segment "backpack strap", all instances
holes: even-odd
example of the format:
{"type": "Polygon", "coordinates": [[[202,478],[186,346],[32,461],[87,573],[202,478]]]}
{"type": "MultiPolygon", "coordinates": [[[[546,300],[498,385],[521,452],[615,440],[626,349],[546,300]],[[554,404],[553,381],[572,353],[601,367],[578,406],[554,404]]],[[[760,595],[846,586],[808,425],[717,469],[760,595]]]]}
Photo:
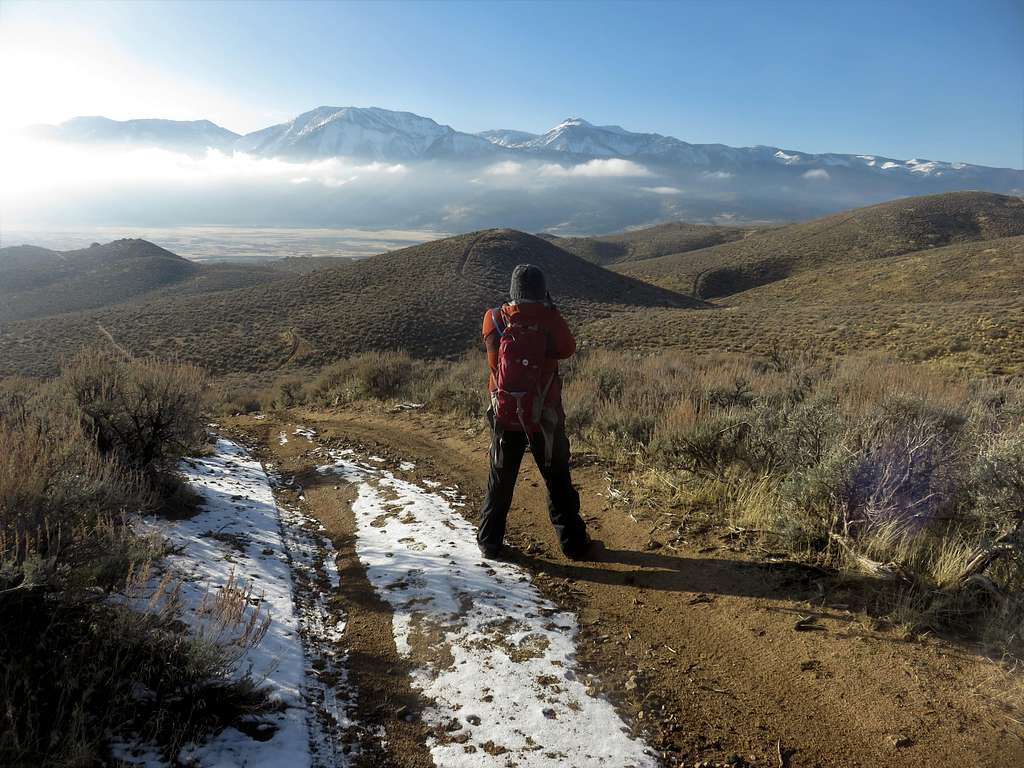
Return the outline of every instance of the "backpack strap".
{"type": "Polygon", "coordinates": [[[490,309],[490,313],[494,327],[497,332],[499,337],[503,335],[507,327],[503,320],[502,314],[499,307],[490,309]]]}

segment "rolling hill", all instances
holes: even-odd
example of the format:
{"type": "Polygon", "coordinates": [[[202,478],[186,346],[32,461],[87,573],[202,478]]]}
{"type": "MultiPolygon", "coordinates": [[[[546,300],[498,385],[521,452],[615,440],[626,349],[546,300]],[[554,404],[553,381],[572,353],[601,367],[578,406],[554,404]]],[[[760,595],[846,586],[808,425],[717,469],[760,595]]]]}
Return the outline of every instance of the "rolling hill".
{"type": "Polygon", "coordinates": [[[1024,199],[982,192],[958,192],[904,199],[858,209],[811,221],[758,232],[740,240],[690,252],[615,265],[614,270],[674,290],[708,299],[726,296],[822,267],[886,258],[950,244],[1024,235],[1024,199]]]}
{"type": "Polygon", "coordinates": [[[824,303],[834,305],[900,303],[943,303],[965,301],[1010,301],[1020,297],[1024,283],[1024,235],[954,244],[893,257],[826,266],[727,297],[723,302],[729,306],[756,305],[768,306],[799,303],[824,303]]]}
{"type": "Polygon", "coordinates": [[[55,251],[34,246],[14,246],[0,249],[0,270],[4,278],[0,285],[0,323],[103,307],[120,303],[157,292],[174,292],[185,295],[232,289],[278,279],[288,273],[265,267],[253,267],[228,264],[200,265],[145,240],[123,239],[72,251],[55,251]]]}
{"type": "Polygon", "coordinates": [[[541,235],[563,249],[594,263],[606,266],[611,264],[648,259],[673,254],[688,252],[742,239],[756,230],[752,228],[695,224],[680,222],[670,222],[661,225],[609,235],[589,237],[561,237],[553,235],[541,235]]]}
{"type": "Polygon", "coordinates": [[[394,251],[355,263],[240,290],[196,296],[167,296],[105,309],[0,326],[0,375],[16,373],[46,375],[55,372],[61,356],[107,333],[135,353],[152,353],[191,360],[215,372],[273,370],[289,364],[315,364],[367,349],[402,348],[417,356],[456,355],[477,342],[482,312],[507,297],[509,275],[516,264],[530,261],[545,270],[555,300],[574,325],[653,307],[700,308],[703,302],[600,268],[537,237],[512,230],[487,230],[394,251]]]}
{"type": "Polygon", "coordinates": [[[614,320],[597,319],[580,329],[581,338],[594,345],[633,349],[679,347],[697,353],[733,351],[764,355],[775,349],[817,357],[870,352],[885,352],[907,360],[933,362],[974,372],[1024,374],[1024,204],[1018,199],[970,192],[920,198],[853,211],[845,215],[755,234],[742,241],[695,252],[613,266],[615,270],[648,277],[666,286],[707,286],[707,275],[731,277],[733,292],[716,300],[717,311],[696,313],[667,309],[645,309],[614,320]],[[741,291],[743,274],[767,281],[741,291]],[[763,249],[757,253],[740,252],[755,243],[763,249]]]}

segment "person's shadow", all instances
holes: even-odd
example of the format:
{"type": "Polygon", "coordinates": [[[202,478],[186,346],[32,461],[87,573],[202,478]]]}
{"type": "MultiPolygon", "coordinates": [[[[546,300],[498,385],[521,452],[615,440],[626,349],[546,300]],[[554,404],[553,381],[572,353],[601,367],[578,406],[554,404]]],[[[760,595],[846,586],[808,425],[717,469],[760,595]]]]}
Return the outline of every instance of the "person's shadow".
{"type": "Polygon", "coordinates": [[[643,551],[607,548],[598,540],[586,560],[568,561],[556,555],[549,557],[539,556],[509,548],[509,559],[533,571],[555,577],[609,585],[633,585],[646,589],[693,594],[716,594],[760,598],[770,597],[802,599],[818,593],[812,584],[825,575],[819,570],[793,562],[763,563],[711,556],[706,558],[669,554],[663,550],[643,551]]]}

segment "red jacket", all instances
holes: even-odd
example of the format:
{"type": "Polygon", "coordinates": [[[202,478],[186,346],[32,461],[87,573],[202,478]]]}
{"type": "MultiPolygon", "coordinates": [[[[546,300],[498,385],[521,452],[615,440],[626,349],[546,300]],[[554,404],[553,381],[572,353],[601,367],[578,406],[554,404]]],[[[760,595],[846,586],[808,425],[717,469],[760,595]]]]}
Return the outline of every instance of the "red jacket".
{"type": "MultiPolygon", "coordinates": [[[[539,324],[548,331],[548,350],[543,372],[555,374],[546,399],[547,403],[555,405],[561,413],[561,382],[558,373],[558,361],[572,356],[576,349],[576,340],[558,310],[543,303],[508,303],[501,306],[500,311],[507,319],[519,313],[527,322],[539,324]]],[[[488,388],[491,393],[497,389],[496,376],[498,362],[499,336],[489,309],[483,316],[482,332],[487,352],[489,372],[488,388]]]]}

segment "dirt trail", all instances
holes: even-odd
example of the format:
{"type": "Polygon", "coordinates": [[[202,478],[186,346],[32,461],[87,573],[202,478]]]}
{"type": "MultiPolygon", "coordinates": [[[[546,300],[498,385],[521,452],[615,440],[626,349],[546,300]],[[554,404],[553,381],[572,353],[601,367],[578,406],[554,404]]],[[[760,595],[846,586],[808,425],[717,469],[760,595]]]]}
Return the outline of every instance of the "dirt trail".
{"type": "MultiPolygon", "coordinates": [[[[527,568],[547,598],[578,613],[582,630],[576,644],[580,663],[597,674],[608,695],[669,766],[706,760],[772,766],[787,766],[987,766],[1024,764],[1024,739],[1017,715],[1002,709],[989,688],[994,666],[963,649],[939,642],[910,642],[875,628],[869,617],[846,610],[829,579],[804,568],[756,563],[722,547],[710,552],[672,549],[657,540],[657,532],[609,505],[603,469],[584,465],[575,475],[592,535],[604,544],[593,562],[571,564],[562,559],[548,521],[539,472],[525,463],[508,527],[514,562],[527,568]],[[816,630],[797,631],[797,620],[814,613],[816,630]]],[[[421,766],[432,764],[424,744],[425,727],[407,715],[425,704],[410,684],[408,664],[395,650],[389,607],[376,597],[352,549],[352,523],[343,487],[310,476],[314,463],[295,442],[281,445],[275,438],[282,424],[239,417],[228,425],[257,441],[282,470],[304,472],[314,490],[305,494],[306,511],[321,519],[342,555],[343,581],[349,578],[349,646],[361,714],[382,725],[394,747],[380,765],[421,766]]],[[[472,519],[486,480],[486,436],[416,411],[392,414],[363,410],[343,413],[299,412],[293,418],[317,429],[319,443],[362,447],[391,463],[416,462],[416,473],[457,485],[468,498],[463,512],[472,519]]]]}

